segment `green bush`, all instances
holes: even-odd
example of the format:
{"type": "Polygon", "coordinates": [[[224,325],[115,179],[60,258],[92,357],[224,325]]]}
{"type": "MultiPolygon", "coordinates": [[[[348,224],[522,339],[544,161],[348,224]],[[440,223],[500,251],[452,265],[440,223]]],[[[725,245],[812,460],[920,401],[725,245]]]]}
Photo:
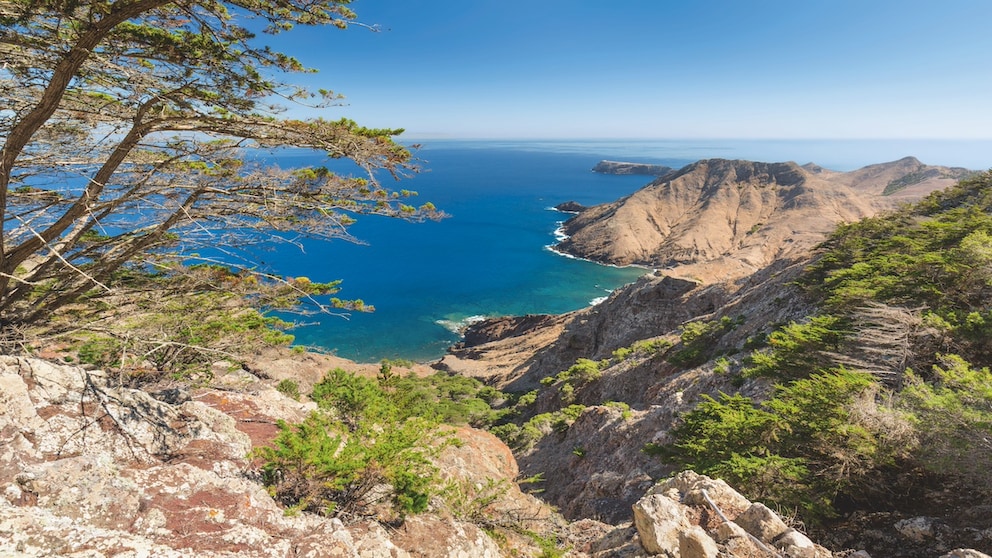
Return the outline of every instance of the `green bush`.
{"type": "Polygon", "coordinates": [[[714,353],[713,349],[716,343],[723,334],[734,329],[743,322],[742,317],[735,319],[725,316],[719,320],[690,322],[683,325],[680,333],[681,347],[673,353],[668,356],[668,361],[674,364],[688,368],[700,365],[708,360],[714,353]]]}
{"type": "Polygon", "coordinates": [[[300,396],[299,386],[297,382],[291,379],[284,379],[277,384],[276,389],[281,393],[295,400],[299,400],[300,396]]]}
{"type": "Polygon", "coordinates": [[[377,503],[368,499],[388,486],[389,504],[395,513],[418,513],[427,508],[431,495],[437,493],[441,486],[430,459],[447,444],[456,442],[442,423],[463,424],[469,421],[490,421],[497,415],[481,396],[504,400],[508,397],[472,379],[440,373],[423,378],[412,375],[399,377],[381,369],[377,379],[363,377],[335,368],[314,386],[311,396],[320,409],[298,425],[280,423],[280,432],[272,446],[256,450],[255,455],[263,460],[262,471],[264,479],[276,498],[288,506],[319,513],[369,514],[377,503]]]}
{"type": "Polygon", "coordinates": [[[743,395],[721,395],[720,400],[707,397],[671,432],[676,442],[661,448],[650,448],[671,463],[724,479],[753,498],[800,511],[808,521],[830,517],[834,512],[832,505],[838,495],[857,496],[859,488],[870,485],[874,481],[872,474],[912,449],[905,440],[889,440],[888,433],[860,423],[851,410],[857,400],[876,387],[872,377],[865,374],[838,370],[818,373],[808,378],[777,386],[772,397],[759,405],[743,395]]]}
{"type": "Polygon", "coordinates": [[[906,387],[899,396],[900,407],[908,411],[916,422],[921,442],[915,457],[923,467],[938,474],[962,477],[975,489],[987,493],[992,492],[992,432],[992,375],[988,367],[976,368],[958,355],[941,355],[939,365],[933,367],[932,379],[929,383],[911,372],[907,374],[906,387]]]}
{"type": "Polygon", "coordinates": [[[843,319],[832,315],[813,316],[807,323],[800,324],[793,322],[774,331],[767,337],[767,349],[753,352],[747,359],[747,366],[741,371],[744,377],[769,377],[779,379],[796,379],[806,377],[829,364],[829,359],[824,356],[825,352],[837,350],[843,338],[848,332],[843,319]]]}
{"type": "Polygon", "coordinates": [[[366,515],[374,513],[373,506],[378,503],[369,498],[387,484],[391,507],[397,513],[418,513],[426,510],[430,496],[439,483],[437,471],[429,459],[443,446],[444,435],[431,422],[413,418],[384,425],[368,424],[357,430],[353,430],[324,412],[313,412],[303,423],[293,425],[279,421],[280,431],[271,446],[257,448],[252,455],[265,461],[261,468],[263,479],[275,498],[288,506],[325,515],[349,514],[366,515]]]}

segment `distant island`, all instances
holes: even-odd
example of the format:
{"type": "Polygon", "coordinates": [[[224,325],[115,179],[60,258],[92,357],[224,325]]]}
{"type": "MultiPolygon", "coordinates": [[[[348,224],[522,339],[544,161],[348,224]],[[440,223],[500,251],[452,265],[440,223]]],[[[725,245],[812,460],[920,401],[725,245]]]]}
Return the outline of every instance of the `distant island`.
{"type": "Polygon", "coordinates": [[[637,175],[662,176],[674,170],[673,168],[662,165],[603,160],[593,167],[593,172],[618,175],[637,175]]]}

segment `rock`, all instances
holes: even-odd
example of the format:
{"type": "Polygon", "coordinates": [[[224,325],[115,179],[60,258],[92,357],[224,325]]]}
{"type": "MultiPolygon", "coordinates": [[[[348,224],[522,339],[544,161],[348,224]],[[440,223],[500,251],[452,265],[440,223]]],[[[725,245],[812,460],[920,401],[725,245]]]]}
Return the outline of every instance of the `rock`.
{"type": "Polygon", "coordinates": [[[773,541],[775,547],[779,548],[790,558],[817,558],[817,547],[807,536],[794,529],[789,529],[773,541]]]}
{"type": "Polygon", "coordinates": [[[988,555],[972,549],[956,549],[939,557],[941,558],[992,558],[988,555]]]}
{"type": "Polygon", "coordinates": [[[737,540],[750,541],[747,531],[737,524],[733,522],[722,522],[717,528],[714,533],[714,538],[716,542],[726,545],[733,540],[737,540]]]}
{"type": "Polygon", "coordinates": [[[724,514],[737,515],[751,506],[751,502],[721,479],[713,479],[696,473],[692,471],[684,471],[652,488],[650,493],[665,493],[674,489],[680,494],[681,501],[687,505],[702,506],[709,506],[706,496],[716,504],[724,514]]]}
{"type": "Polygon", "coordinates": [[[689,529],[679,533],[679,550],[681,558],[716,558],[719,551],[717,545],[704,529],[698,526],[694,526],[689,529]]]}
{"type": "Polygon", "coordinates": [[[571,213],[579,213],[587,208],[586,207],[574,201],[568,201],[555,206],[555,209],[562,212],[571,213]]]}
{"type": "Polygon", "coordinates": [[[934,537],[936,533],[936,526],[934,520],[928,517],[916,517],[899,521],[894,526],[896,530],[903,536],[916,542],[921,542],[934,537]]]}
{"type": "MultiPolygon", "coordinates": [[[[253,477],[246,456],[253,444],[270,442],[276,419],[300,420],[307,406],[285,397],[269,386],[241,371],[235,373],[238,384],[251,387],[251,392],[210,389],[146,392],[113,385],[101,372],[25,358],[0,357],[0,556],[149,556],[171,558],[283,558],[287,556],[397,558],[438,555],[449,558],[498,557],[499,546],[475,524],[428,514],[408,519],[405,529],[392,532],[373,520],[346,524],[336,519],[304,513],[288,514],[253,477]]],[[[533,531],[559,527],[558,519],[546,507],[511,484],[518,467],[506,446],[489,433],[467,428],[457,432],[464,445],[450,448],[438,463],[446,479],[484,488],[490,478],[505,490],[486,512],[518,512],[536,521],[520,524],[533,531]]]]}
{"type": "Polygon", "coordinates": [[[562,251],[585,259],[618,265],[637,264],[661,268],[683,266],[693,275],[712,279],[749,274],[779,258],[809,250],[840,222],[854,221],[895,205],[899,201],[910,201],[951,185],[969,171],[924,165],[914,159],[885,163],[846,173],[817,172],[791,163],[770,163],[736,160],[713,159],[701,160],[664,175],[638,191],[615,202],[590,207],[563,225],[568,238],[557,246],[562,251]]]}
{"type": "Polygon", "coordinates": [[[484,532],[474,525],[462,522],[447,521],[427,516],[415,516],[406,519],[403,524],[391,538],[396,544],[409,551],[411,557],[436,558],[499,558],[501,554],[498,545],[484,532]]]}
{"type": "Polygon", "coordinates": [[[733,520],[742,527],[749,533],[765,543],[770,543],[790,529],[779,516],[762,503],[754,503],[741,514],[733,520]]]}
{"type": "Polygon", "coordinates": [[[469,325],[464,332],[463,347],[469,347],[521,335],[556,322],[558,318],[554,316],[541,314],[534,314],[521,316],[493,318],[486,319],[469,325]]]}
{"type": "Polygon", "coordinates": [[[670,498],[659,494],[651,494],[641,499],[633,506],[634,522],[641,540],[642,547],[650,553],[673,557],[679,556],[679,534],[691,527],[685,515],[684,508],[670,498]]]}

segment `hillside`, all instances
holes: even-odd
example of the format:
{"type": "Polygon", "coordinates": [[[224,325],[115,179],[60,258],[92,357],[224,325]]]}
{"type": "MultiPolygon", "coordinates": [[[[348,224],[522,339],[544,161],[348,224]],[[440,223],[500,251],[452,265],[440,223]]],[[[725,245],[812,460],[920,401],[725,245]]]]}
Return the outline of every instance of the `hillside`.
{"type": "MultiPolygon", "coordinates": [[[[554,556],[610,558],[647,556],[837,558],[987,558],[992,549],[992,466],[992,371],[992,199],[992,174],[981,174],[894,210],[842,225],[821,236],[816,249],[795,247],[752,273],[705,280],[655,272],[620,290],[598,305],[561,316],[506,317],[476,324],[433,372],[423,366],[356,366],[341,359],[274,349],[238,363],[218,361],[195,377],[101,370],[78,352],[44,352],[59,364],[29,356],[0,355],[0,554],[15,556],[341,556],[440,557],[554,556]]],[[[812,166],[712,161],[694,165],[688,173],[731,176],[745,199],[780,190],[792,191],[790,210],[823,201],[805,173],[829,174],[812,166]]],[[[884,166],[844,179],[847,190],[885,188],[900,172],[884,166]]],[[[717,199],[726,196],[726,183],[710,184],[717,199]]]]}
{"type": "Polygon", "coordinates": [[[716,159],[699,161],[660,178],[624,199],[586,209],[565,223],[563,230],[569,237],[556,247],[567,254],[616,265],[638,264],[658,268],[684,268],[676,273],[705,280],[748,275],[776,260],[804,253],[839,223],[854,221],[949,185],[970,171],[925,165],[910,157],[899,161],[871,166],[844,174],[809,165],[802,167],[794,163],[762,163],[716,159]]]}
{"type": "MultiPolygon", "coordinates": [[[[441,365],[481,376],[497,386],[531,393],[514,407],[514,419],[491,428],[512,446],[524,475],[554,471],[541,496],[572,519],[595,515],[611,522],[624,521],[651,481],[685,468],[723,478],[746,495],[797,514],[817,540],[833,549],[864,548],[873,556],[933,557],[957,546],[992,552],[992,523],[987,512],[992,430],[992,376],[989,371],[992,285],[992,175],[984,173],[906,207],[848,224],[818,239],[822,248],[793,251],[741,279],[694,281],[657,273],[618,291],[602,304],[554,320],[529,317],[530,331],[510,318],[500,327],[480,323],[470,346],[454,349],[441,365]]],[[[733,190],[769,189],[801,192],[813,182],[798,166],[703,162],[682,171],[711,177],[715,170],[737,177],[733,190]]],[[[893,180],[882,165],[847,176],[836,192],[857,188],[881,191],[893,180]]],[[[684,220],[699,222],[690,203],[684,220]]],[[[711,183],[715,193],[728,189],[711,183]]]]}

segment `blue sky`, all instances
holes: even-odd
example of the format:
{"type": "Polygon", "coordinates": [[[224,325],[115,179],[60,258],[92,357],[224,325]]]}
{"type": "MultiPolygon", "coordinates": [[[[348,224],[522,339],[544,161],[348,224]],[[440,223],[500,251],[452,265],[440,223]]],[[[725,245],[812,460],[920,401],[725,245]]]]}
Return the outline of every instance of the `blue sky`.
{"type": "Polygon", "coordinates": [[[347,105],[320,112],[293,109],[296,116],[350,117],[369,127],[404,127],[411,138],[992,138],[992,0],[610,0],[532,0],[528,2],[481,0],[356,0],[352,5],[362,22],[381,26],[381,31],[300,28],[271,39],[273,45],[321,71],[316,76],[292,76],[292,80],[344,93],[347,105]]]}

